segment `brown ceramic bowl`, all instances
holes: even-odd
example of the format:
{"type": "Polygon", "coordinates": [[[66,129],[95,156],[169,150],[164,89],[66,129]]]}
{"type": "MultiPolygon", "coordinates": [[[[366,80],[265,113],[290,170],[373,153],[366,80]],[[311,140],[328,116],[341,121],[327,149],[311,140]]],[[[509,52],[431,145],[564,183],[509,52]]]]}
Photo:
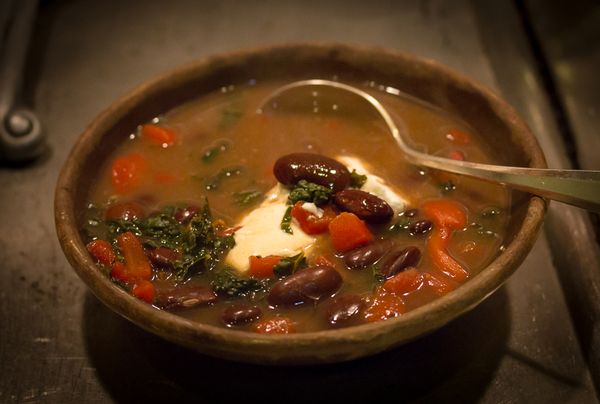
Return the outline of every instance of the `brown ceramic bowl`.
{"type": "Polygon", "coordinates": [[[532,247],[545,213],[545,201],[529,194],[514,191],[511,200],[511,220],[504,244],[506,248],[491,264],[461,287],[445,296],[400,317],[376,323],[343,329],[290,335],[271,336],[220,328],[190,321],[171,313],[158,310],[126,293],[98,270],[87,252],[80,233],[82,212],[91,182],[96,178],[100,164],[123,138],[138,125],[180,104],[231,83],[241,83],[253,78],[258,80],[272,78],[295,80],[306,78],[328,78],[336,74],[341,80],[371,80],[398,88],[407,93],[434,104],[462,118],[478,131],[504,160],[499,163],[532,167],[545,167],[545,160],[536,139],[514,110],[498,97],[477,83],[434,62],[389,50],[336,44],[299,44],[265,48],[229,53],[206,58],[168,73],[142,85],[115,102],[95,119],[79,138],[64,166],[58,182],[55,200],[55,217],[58,235],[65,254],[72,266],[96,296],[110,308],[141,327],[166,339],[209,355],[247,362],[281,364],[307,364],[345,361],[379,352],[409,341],[440,327],[475,306],[499,287],[516,269],[532,247]]]}

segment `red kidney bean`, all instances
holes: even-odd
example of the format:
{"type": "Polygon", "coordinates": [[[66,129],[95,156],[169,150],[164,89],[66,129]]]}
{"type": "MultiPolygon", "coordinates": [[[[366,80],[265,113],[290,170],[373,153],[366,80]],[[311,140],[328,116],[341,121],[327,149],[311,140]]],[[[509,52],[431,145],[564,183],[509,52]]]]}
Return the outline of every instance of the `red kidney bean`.
{"type": "Polygon", "coordinates": [[[146,216],[146,210],[142,204],[135,202],[124,202],[122,203],[118,203],[111,205],[106,209],[105,216],[105,220],[120,220],[131,221],[135,220],[142,219],[146,216]]]}
{"type": "Polygon", "coordinates": [[[293,153],[280,157],[276,162],[273,169],[274,174],[278,181],[287,186],[295,185],[299,181],[303,179],[309,182],[315,183],[329,188],[336,192],[346,188],[350,181],[350,174],[347,168],[342,164],[335,160],[328,157],[317,154],[309,153],[293,153]]]}
{"type": "Polygon", "coordinates": [[[428,233],[432,228],[433,226],[432,222],[428,220],[421,220],[413,223],[409,225],[408,229],[411,235],[420,235],[428,233]]]}
{"type": "Polygon", "coordinates": [[[371,223],[384,223],[389,221],[394,214],[393,210],[386,201],[374,195],[367,192],[355,189],[345,189],[334,194],[334,202],[341,210],[353,213],[361,219],[371,223]]]}
{"type": "Polygon", "coordinates": [[[198,285],[183,285],[176,287],[171,287],[163,289],[157,288],[156,305],[164,309],[185,308],[189,308],[212,303],[216,301],[217,296],[209,287],[198,285]]]}
{"type": "Polygon", "coordinates": [[[409,267],[412,267],[417,265],[421,257],[421,253],[418,247],[412,246],[406,247],[408,248],[394,250],[385,257],[382,260],[381,266],[379,270],[382,275],[387,279],[404,270],[409,267]]]}
{"type": "Polygon", "coordinates": [[[329,324],[334,327],[340,327],[352,325],[358,323],[361,316],[360,314],[366,305],[362,298],[356,295],[343,295],[334,298],[328,305],[325,311],[326,319],[329,324]]]}
{"type": "Polygon", "coordinates": [[[153,267],[159,269],[172,269],[174,265],[174,262],[180,259],[181,255],[177,252],[171,249],[164,247],[158,247],[150,250],[146,250],[146,254],[151,262],[153,267]]]}
{"type": "Polygon", "coordinates": [[[394,241],[387,239],[385,240],[379,240],[365,246],[352,250],[344,255],[343,259],[347,267],[351,269],[359,269],[364,268],[376,262],[390,250],[394,245],[394,241]]]}
{"type": "Polygon", "coordinates": [[[258,319],[263,315],[261,309],[256,306],[254,306],[243,304],[236,304],[226,308],[222,313],[222,319],[225,324],[232,326],[250,323],[258,319]]]}
{"type": "Polygon", "coordinates": [[[183,208],[179,208],[175,211],[175,215],[174,216],[177,221],[182,224],[186,224],[190,222],[200,211],[200,208],[195,206],[190,206],[183,208]]]}
{"type": "Polygon", "coordinates": [[[340,287],[342,283],[342,277],[334,268],[327,266],[319,266],[317,267],[310,267],[299,271],[275,283],[272,288],[268,296],[268,302],[273,306],[293,306],[312,301],[316,301],[333,295],[340,287]]]}

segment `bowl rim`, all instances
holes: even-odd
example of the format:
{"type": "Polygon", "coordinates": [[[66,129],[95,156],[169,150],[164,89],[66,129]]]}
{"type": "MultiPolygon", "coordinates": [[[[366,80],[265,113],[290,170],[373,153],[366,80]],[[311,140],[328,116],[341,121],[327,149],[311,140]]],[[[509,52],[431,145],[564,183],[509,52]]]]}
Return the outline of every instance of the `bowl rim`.
{"type": "Polygon", "coordinates": [[[310,42],[256,47],[210,55],[163,73],[137,86],[115,101],[92,121],[78,138],[63,166],[58,179],[55,194],[55,223],[60,244],[70,264],[95,295],[111,309],[141,327],[170,340],[211,355],[248,362],[265,363],[310,363],[343,361],[370,354],[358,352],[354,355],[312,356],[310,347],[317,350],[335,343],[355,344],[393,334],[399,341],[369,353],[374,353],[411,340],[424,333],[438,328],[475,306],[502,285],[521,263],[535,242],[546,211],[546,200],[532,195],[528,197],[525,216],[511,242],[486,268],[456,290],[393,319],[340,329],[281,335],[266,335],[214,326],[189,320],[168,311],[158,310],[128,294],[99,270],[89,255],[79,233],[74,194],[83,157],[88,157],[100,140],[102,133],[126,114],[124,106],[138,103],[183,80],[191,74],[210,70],[211,66],[217,66],[228,61],[245,60],[257,54],[298,49],[307,50],[330,50],[382,54],[413,64],[446,77],[450,81],[480,94],[498,109],[494,111],[515,130],[521,133],[528,147],[527,156],[530,160],[530,167],[545,168],[546,164],[542,151],[535,137],[513,108],[491,90],[462,74],[433,60],[386,48],[333,42],[310,42]],[[253,352],[261,347],[273,350],[274,356],[259,360],[253,352]],[[230,346],[236,346],[236,353],[230,352],[230,346]]]}

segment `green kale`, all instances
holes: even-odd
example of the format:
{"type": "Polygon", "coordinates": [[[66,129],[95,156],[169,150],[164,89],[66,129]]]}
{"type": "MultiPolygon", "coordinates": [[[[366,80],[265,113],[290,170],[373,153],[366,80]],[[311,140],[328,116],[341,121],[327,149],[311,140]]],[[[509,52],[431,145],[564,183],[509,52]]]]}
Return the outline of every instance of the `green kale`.
{"type": "Polygon", "coordinates": [[[221,116],[221,120],[219,125],[221,129],[228,129],[234,126],[239,120],[243,116],[243,112],[240,110],[229,106],[224,109],[221,116]]]}
{"type": "Polygon", "coordinates": [[[202,161],[205,163],[209,163],[213,161],[219,154],[228,150],[229,146],[229,141],[222,140],[205,150],[202,156],[202,161]]]}
{"type": "Polygon", "coordinates": [[[206,200],[203,208],[200,213],[193,218],[183,235],[185,241],[183,245],[184,249],[184,254],[183,259],[176,263],[176,273],[178,278],[182,280],[186,279],[196,273],[213,270],[216,266],[219,260],[227,251],[235,246],[235,241],[233,236],[227,236],[221,237],[217,235],[214,227],[209,205],[206,200]]]}
{"type": "Polygon", "coordinates": [[[238,176],[243,173],[243,168],[239,166],[232,166],[234,167],[229,167],[221,169],[218,173],[213,176],[208,178],[205,182],[205,187],[207,191],[213,191],[217,189],[221,184],[224,179],[233,177],[238,176]]]}
{"type": "Polygon", "coordinates": [[[273,273],[279,277],[287,276],[294,273],[298,270],[307,266],[306,258],[303,252],[301,252],[294,256],[281,259],[273,268],[273,273]]]}
{"type": "Polygon", "coordinates": [[[236,297],[245,296],[252,293],[259,292],[265,289],[268,283],[266,280],[260,280],[252,277],[246,278],[239,277],[231,268],[224,268],[218,271],[215,271],[213,279],[211,282],[211,287],[217,294],[229,297],[236,297]]]}
{"type": "Polygon", "coordinates": [[[350,182],[349,186],[351,187],[360,189],[365,183],[367,181],[367,177],[366,175],[362,175],[357,173],[356,170],[353,170],[350,175],[350,182]]]}
{"type": "Polygon", "coordinates": [[[241,192],[237,192],[233,194],[233,199],[236,205],[241,206],[250,206],[255,204],[261,200],[263,196],[263,193],[259,191],[245,191],[241,192]]]}
{"type": "Polygon", "coordinates": [[[280,227],[284,232],[289,234],[293,234],[293,231],[291,227],[292,218],[291,214],[292,208],[290,205],[286,210],[283,217],[281,222],[280,227]]]}
{"type": "Polygon", "coordinates": [[[310,202],[314,203],[317,205],[325,203],[331,198],[333,191],[327,187],[312,183],[305,180],[300,180],[289,193],[288,200],[288,204],[294,204],[299,201],[310,202]]]}

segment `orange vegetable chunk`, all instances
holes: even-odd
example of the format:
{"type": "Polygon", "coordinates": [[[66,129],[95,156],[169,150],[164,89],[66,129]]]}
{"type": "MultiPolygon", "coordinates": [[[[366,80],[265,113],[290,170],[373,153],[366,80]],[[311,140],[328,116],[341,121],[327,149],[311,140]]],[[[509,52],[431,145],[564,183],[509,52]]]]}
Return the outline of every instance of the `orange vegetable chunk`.
{"type": "Polygon", "coordinates": [[[154,285],[150,281],[146,280],[140,280],[135,283],[132,289],[132,295],[139,299],[151,304],[154,302],[155,297],[156,293],[154,285]]]}
{"type": "Polygon", "coordinates": [[[383,287],[386,291],[399,295],[416,291],[423,283],[424,279],[424,276],[414,268],[410,268],[400,272],[384,282],[383,287]]]}
{"type": "Polygon", "coordinates": [[[329,224],[329,230],[332,243],[335,249],[340,252],[345,252],[366,244],[373,240],[373,236],[364,222],[353,213],[343,212],[332,220],[329,224]]]}
{"type": "Polygon", "coordinates": [[[103,265],[107,266],[111,266],[114,262],[116,258],[116,255],[110,243],[104,240],[97,239],[99,240],[94,240],[88,243],[86,247],[88,251],[96,261],[103,265]]]}
{"type": "Polygon", "coordinates": [[[445,138],[451,142],[458,144],[464,144],[462,145],[469,144],[471,141],[471,135],[468,133],[464,131],[456,129],[450,129],[446,134],[445,138]]]}
{"type": "Polygon", "coordinates": [[[117,261],[112,265],[110,275],[111,277],[124,283],[128,283],[132,280],[131,279],[128,273],[127,268],[123,262],[117,261]]]}
{"type": "Polygon", "coordinates": [[[436,199],[427,201],[422,206],[422,210],[425,216],[426,216],[439,228],[459,229],[464,227],[467,222],[466,210],[463,205],[456,201],[449,199],[436,199]]]}
{"type": "Polygon", "coordinates": [[[139,186],[147,167],[147,163],[144,157],[140,154],[136,153],[132,153],[124,156],[118,157],[113,161],[111,173],[113,189],[119,194],[125,194],[133,191],[139,186]]]}
{"type": "Polygon", "coordinates": [[[149,280],[152,275],[152,271],[150,263],[145,253],[142,245],[137,236],[130,232],[126,232],[117,236],[117,243],[123,254],[125,260],[126,272],[130,279],[135,280],[149,280]]]}
{"type": "Polygon", "coordinates": [[[256,332],[262,334],[286,334],[295,333],[296,329],[294,324],[292,320],[286,317],[276,317],[272,318],[263,320],[256,324],[255,329],[256,332]]]}
{"type": "Polygon", "coordinates": [[[468,278],[468,273],[465,268],[448,253],[447,248],[452,236],[452,230],[463,228],[467,222],[467,218],[466,209],[458,202],[447,199],[426,201],[422,206],[423,213],[433,222],[436,227],[429,238],[426,249],[434,264],[443,274],[457,281],[462,282],[468,278]]]}
{"type": "Polygon", "coordinates": [[[165,148],[171,146],[175,143],[176,137],[175,132],[171,129],[152,124],[143,124],[141,132],[142,138],[154,144],[165,148]]]}
{"type": "Polygon", "coordinates": [[[392,293],[389,293],[382,288],[379,288],[370,300],[367,307],[364,312],[364,319],[369,322],[375,322],[399,316],[405,312],[404,304],[400,297],[392,293]]]}
{"type": "Polygon", "coordinates": [[[281,256],[276,256],[272,255],[264,257],[256,256],[250,256],[249,259],[250,264],[249,269],[249,275],[254,277],[261,278],[266,278],[270,277],[274,275],[273,270],[274,266],[277,265],[282,258],[281,256]]]}
{"type": "Polygon", "coordinates": [[[328,205],[323,208],[323,217],[318,217],[302,207],[303,202],[299,201],[293,207],[291,213],[292,217],[296,219],[304,233],[311,235],[325,233],[328,229],[329,224],[336,216],[335,212],[332,207],[328,205]]]}

